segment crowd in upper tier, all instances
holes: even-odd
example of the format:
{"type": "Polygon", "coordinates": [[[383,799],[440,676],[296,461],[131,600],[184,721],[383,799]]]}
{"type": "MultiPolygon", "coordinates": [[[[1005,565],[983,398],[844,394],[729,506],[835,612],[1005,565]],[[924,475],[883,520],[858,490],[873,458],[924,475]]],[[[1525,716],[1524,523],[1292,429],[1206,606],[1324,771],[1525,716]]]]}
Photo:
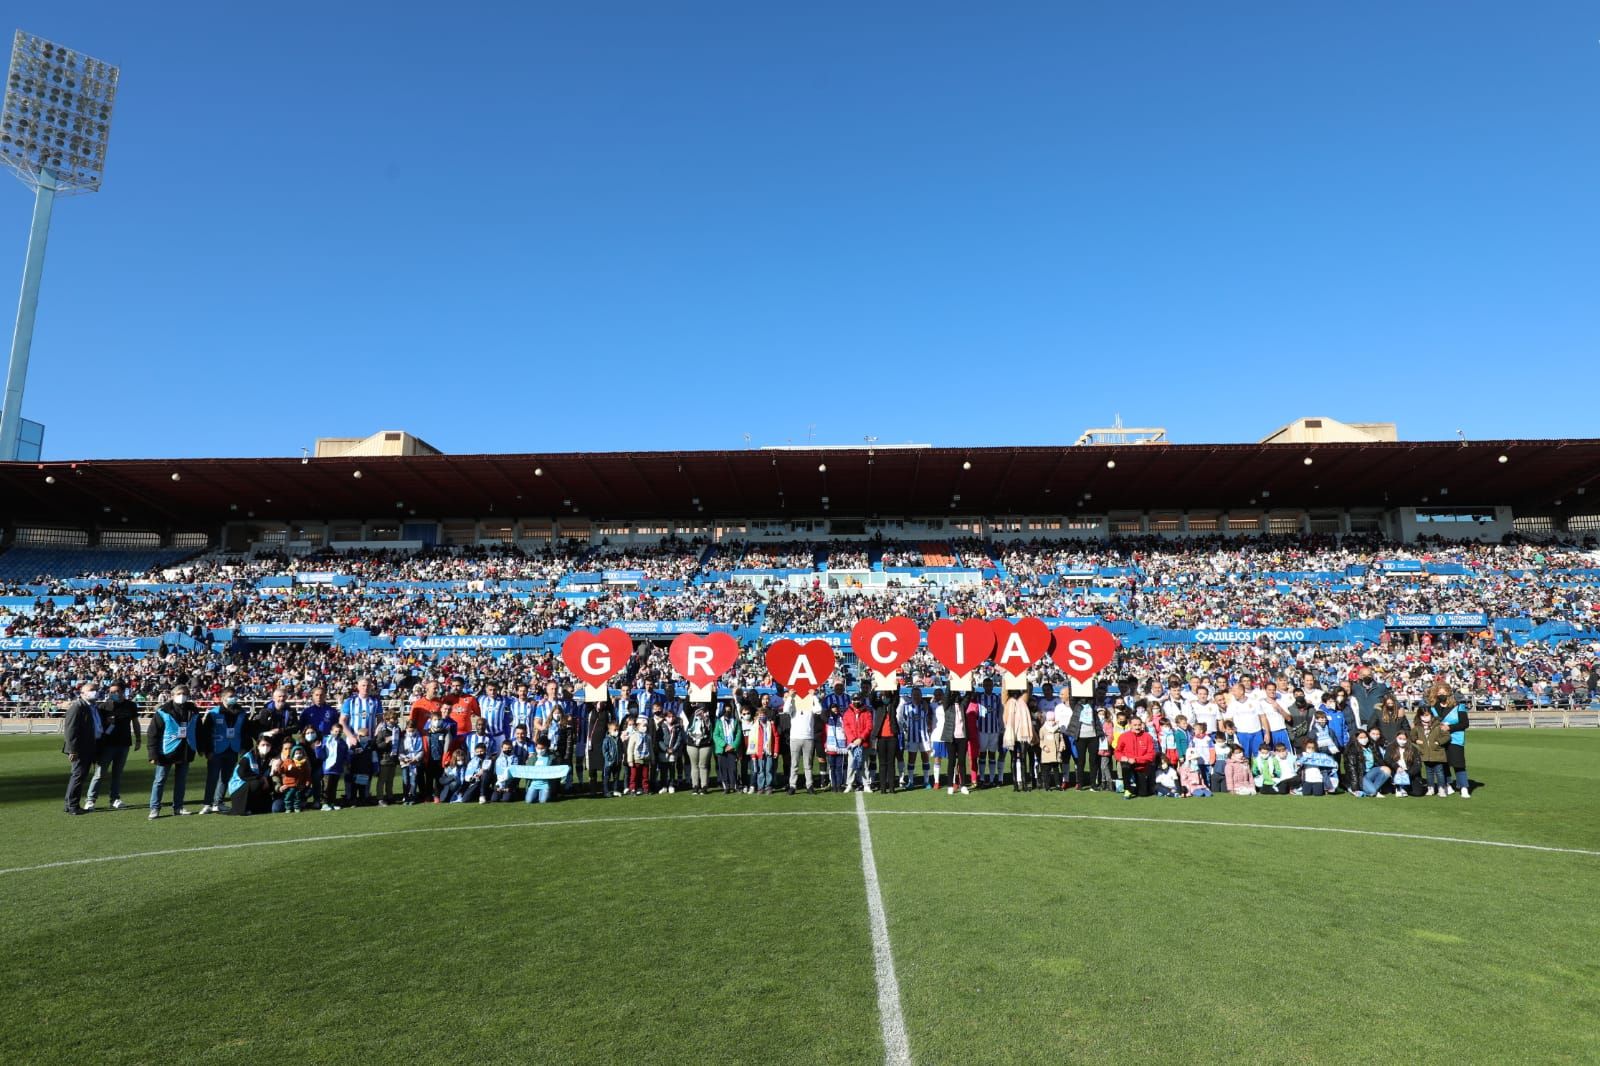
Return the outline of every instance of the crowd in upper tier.
{"type": "MultiPolygon", "coordinates": [[[[701,542],[672,542],[659,546],[529,554],[515,548],[342,553],[298,557],[208,557],[165,572],[171,580],[212,585],[194,591],[151,595],[128,589],[129,575],[105,575],[87,590],[57,580],[0,590],[25,602],[0,606],[0,635],[46,637],[201,630],[268,622],[339,625],[394,637],[452,633],[528,634],[622,620],[675,620],[738,625],[757,620],[772,631],[837,631],[860,609],[818,574],[801,584],[689,581],[702,566],[811,567],[819,555],[842,569],[865,567],[868,552],[860,547],[722,544],[710,554],[701,542]],[[558,584],[564,576],[607,570],[643,571],[646,588],[604,583],[586,586],[580,598],[558,584]],[[331,569],[355,579],[353,585],[301,585],[291,589],[256,589],[257,579],[331,569]],[[449,589],[402,589],[404,582],[457,582],[449,589]],[[503,589],[498,581],[544,581],[538,588],[503,589]],[[34,594],[38,588],[73,601],[64,605],[34,594]]],[[[1581,630],[1600,628],[1600,581],[1573,571],[1592,570],[1600,553],[1578,545],[1390,545],[1368,538],[1286,537],[1171,541],[1134,537],[1090,544],[1012,543],[997,553],[1005,569],[978,566],[988,577],[979,583],[941,588],[894,575],[887,589],[873,589],[877,614],[904,613],[925,622],[941,614],[1032,614],[1043,617],[1097,617],[1169,628],[1325,627],[1397,613],[1481,612],[1491,617],[1566,622],[1581,630]],[[1456,572],[1380,572],[1374,564],[1397,559],[1456,572]],[[1065,572],[1073,566],[1115,571],[1115,577],[1065,572]],[[1346,567],[1368,568],[1346,577],[1346,567]]],[[[943,547],[953,559],[975,560],[979,550],[967,542],[943,547]]],[[[926,550],[888,546],[880,558],[926,557],[926,550]]]]}
{"type": "MultiPolygon", "coordinates": [[[[1221,669],[1253,670],[1267,657],[1333,661],[1374,654],[1403,675],[1443,673],[1458,690],[1485,701],[1575,701],[1588,696],[1594,654],[1582,634],[1600,629],[1600,592],[1594,543],[1387,543],[1371,537],[1276,536],[1253,538],[1118,537],[1108,541],[1002,543],[970,539],[941,543],[856,542],[852,545],[671,541],[653,547],[569,546],[534,553],[514,547],[200,557],[158,574],[101,573],[86,587],[57,578],[0,590],[0,637],[191,635],[205,650],[185,650],[181,642],[114,664],[138,694],[157,695],[181,678],[208,688],[232,683],[242,694],[262,696],[277,684],[337,683],[368,673],[390,689],[410,678],[439,677],[481,669],[474,657],[302,646],[211,648],[212,632],[257,623],[294,623],[364,629],[378,638],[503,634],[532,636],[622,622],[671,621],[695,625],[759,626],[763,632],[844,632],[861,616],[909,615],[924,629],[939,617],[1097,617],[1173,628],[1324,627],[1396,613],[1474,612],[1497,618],[1569,623],[1581,636],[1562,645],[1516,644],[1479,634],[1431,643],[1399,639],[1386,648],[1162,647],[1124,651],[1120,668],[1135,681],[1221,669]],[[966,584],[934,585],[895,573],[880,587],[835,587],[818,565],[864,564],[872,557],[881,562],[958,560],[984,574],[966,584]],[[709,580],[707,576],[749,566],[814,570],[792,581],[709,580]],[[348,575],[349,583],[256,588],[257,580],[322,572],[348,575]],[[642,585],[606,583],[592,576],[606,570],[644,571],[642,585]],[[134,580],[184,582],[187,590],[152,592],[137,588],[134,580]],[[1377,566],[1397,560],[1427,569],[1392,573],[1377,566]],[[448,588],[403,588],[405,582],[452,582],[448,588]]],[[[0,698],[46,702],[69,699],[79,681],[112,672],[104,656],[39,655],[0,649],[0,698]]],[[[553,655],[529,652],[495,660],[532,683],[566,676],[553,655]]],[[[758,648],[751,643],[729,680],[747,687],[767,681],[758,648]]],[[[931,682],[940,672],[922,652],[908,665],[912,678],[931,682]]],[[[1039,679],[1062,683],[1053,664],[1038,667],[1039,679]]],[[[657,653],[645,652],[640,667],[658,668],[657,653]]]]}

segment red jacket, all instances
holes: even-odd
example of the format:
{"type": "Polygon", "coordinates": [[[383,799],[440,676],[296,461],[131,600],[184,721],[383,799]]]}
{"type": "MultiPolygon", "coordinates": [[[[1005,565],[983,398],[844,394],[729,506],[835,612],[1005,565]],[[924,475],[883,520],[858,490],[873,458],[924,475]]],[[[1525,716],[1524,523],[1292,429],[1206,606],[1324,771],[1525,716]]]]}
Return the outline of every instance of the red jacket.
{"type": "Polygon", "coordinates": [[[859,707],[852,705],[843,714],[843,725],[847,744],[859,741],[869,743],[873,717],[872,711],[863,705],[859,707]]]}
{"type": "Polygon", "coordinates": [[[1154,739],[1148,731],[1142,732],[1128,730],[1119,736],[1116,746],[1116,754],[1118,761],[1130,762],[1137,767],[1144,767],[1153,764],[1156,758],[1156,751],[1154,739]]]}

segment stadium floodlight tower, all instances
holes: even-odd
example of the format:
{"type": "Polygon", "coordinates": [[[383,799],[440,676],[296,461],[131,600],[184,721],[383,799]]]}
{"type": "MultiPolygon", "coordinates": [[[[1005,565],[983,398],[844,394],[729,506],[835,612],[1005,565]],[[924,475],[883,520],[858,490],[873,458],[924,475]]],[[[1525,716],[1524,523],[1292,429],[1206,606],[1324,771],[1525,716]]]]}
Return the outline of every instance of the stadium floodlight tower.
{"type": "Polygon", "coordinates": [[[35,190],[35,203],[0,417],[0,460],[16,460],[22,423],[21,410],[50,219],[56,195],[93,192],[100,188],[119,75],[117,68],[19,30],[15,35],[0,121],[0,160],[35,190]]]}

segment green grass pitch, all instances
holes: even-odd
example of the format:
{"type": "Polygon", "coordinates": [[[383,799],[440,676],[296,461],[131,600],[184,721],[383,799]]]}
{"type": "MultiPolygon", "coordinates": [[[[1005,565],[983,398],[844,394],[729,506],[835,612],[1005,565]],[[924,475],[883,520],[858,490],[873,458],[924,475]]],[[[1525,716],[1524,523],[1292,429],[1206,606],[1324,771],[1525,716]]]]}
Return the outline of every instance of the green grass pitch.
{"type": "MultiPolygon", "coordinates": [[[[511,805],[369,809],[293,816],[146,818],[142,807],[72,819],[60,814],[67,767],[54,738],[0,737],[0,1043],[7,1063],[881,1063],[884,1047],[855,797],[676,796],[511,805]]],[[[1095,794],[927,793],[865,798],[911,1060],[917,1064],[1139,1061],[1170,1063],[1587,1063],[1600,1061],[1600,733],[1482,730],[1470,734],[1472,777],[1485,783],[1470,800],[1265,797],[1127,801],[1095,794]]],[[[125,799],[148,793],[148,767],[140,763],[125,799]]]]}

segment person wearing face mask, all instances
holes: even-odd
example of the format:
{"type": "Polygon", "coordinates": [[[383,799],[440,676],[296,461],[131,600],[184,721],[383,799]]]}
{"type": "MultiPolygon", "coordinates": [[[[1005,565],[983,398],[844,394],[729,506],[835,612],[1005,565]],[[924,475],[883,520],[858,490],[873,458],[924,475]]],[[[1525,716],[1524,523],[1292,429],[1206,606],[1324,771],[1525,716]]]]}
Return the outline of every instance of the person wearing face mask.
{"type": "Polygon", "coordinates": [[[80,802],[91,773],[96,767],[102,730],[102,718],[95,704],[99,694],[94,684],[86,683],[80,686],[79,697],[68,706],[63,727],[64,738],[62,752],[68,756],[70,763],[70,774],[64,809],[65,813],[76,816],[86,812],[80,802]]]}
{"type": "Polygon", "coordinates": [[[232,688],[227,686],[222,690],[220,703],[202,714],[197,724],[197,747],[205,756],[207,764],[205,789],[200,814],[220,813],[227,795],[232,773],[246,747],[245,734],[247,719],[232,688]]]}
{"type": "Polygon", "coordinates": [[[1389,766],[1395,795],[1401,797],[1422,795],[1422,778],[1421,753],[1417,746],[1410,743],[1408,732],[1402,728],[1385,750],[1385,764],[1389,766]]]}
{"type": "Polygon", "coordinates": [[[125,805],[121,797],[122,777],[130,749],[137,750],[143,745],[136,704],[125,698],[123,684],[114,680],[110,685],[105,700],[98,705],[102,727],[96,766],[89,784],[84,810],[94,810],[102,781],[108,778],[112,810],[122,810],[125,805]]]}
{"type": "Polygon", "coordinates": [[[689,777],[691,790],[694,795],[706,795],[709,786],[711,758],[713,742],[713,726],[708,705],[702,703],[695,705],[693,716],[686,732],[686,745],[689,764],[689,777]]]}
{"type": "MultiPolygon", "coordinates": [[[[1455,698],[1452,693],[1438,696],[1436,703],[1441,723],[1449,733],[1446,749],[1447,765],[1455,776],[1455,787],[1462,798],[1470,798],[1469,782],[1465,757],[1465,736],[1470,724],[1467,704],[1455,698]]],[[[1447,795],[1449,790],[1447,781],[1447,795]]]]}
{"type": "Polygon", "coordinates": [[[231,801],[230,813],[237,815],[269,813],[272,807],[273,782],[271,776],[272,741],[264,737],[258,739],[254,747],[240,754],[227,785],[227,794],[231,801]]]}
{"type": "Polygon", "coordinates": [[[170,700],[160,706],[152,717],[146,738],[146,744],[149,760],[156,768],[150,796],[149,819],[156,819],[160,813],[166,784],[170,777],[173,784],[173,814],[179,816],[191,814],[183,805],[188,769],[197,751],[197,724],[193,706],[189,703],[187,688],[181,684],[174,687],[170,700]]]}
{"type": "Polygon", "coordinates": [[[1361,730],[1356,733],[1351,748],[1346,754],[1350,775],[1350,790],[1353,795],[1368,798],[1380,796],[1382,789],[1388,782],[1393,770],[1383,761],[1384,754],[1381,748],[1381,739],[1377,729],[1369,731],[1361,730]]]}
{"type": "Polygon", "coordinates": [[[1125,798],[1131,799],[1143,796],[1153,796],[1156,753],[1154,739],[1146,730],[1142,718],[1134,717],[1130,730],[1118,737],[1116,751],[1117,758],[1123,766],[1123,776],[1126,783],[1125,798]]]}
{"type": "Polygon", "coordinates": [[[1376,677],[1370,664],[1364,663],[1359,672],[1358,680],[1350,687],[1350,698],[1357,726],[1368,729],[1376,720],[1383,701],[1392,694],[1391,688],[1376,677]]]}
{"type": "Polygon", "coordinates": [[[743,732],[742,723],[735,713],[733,702],[729,700],[722,703],[720,714],[713,729],[713,748],[717,759],[719,784],[724,794],[736,792],[739,786],[739,756],[743,743],[743,732]]]}

